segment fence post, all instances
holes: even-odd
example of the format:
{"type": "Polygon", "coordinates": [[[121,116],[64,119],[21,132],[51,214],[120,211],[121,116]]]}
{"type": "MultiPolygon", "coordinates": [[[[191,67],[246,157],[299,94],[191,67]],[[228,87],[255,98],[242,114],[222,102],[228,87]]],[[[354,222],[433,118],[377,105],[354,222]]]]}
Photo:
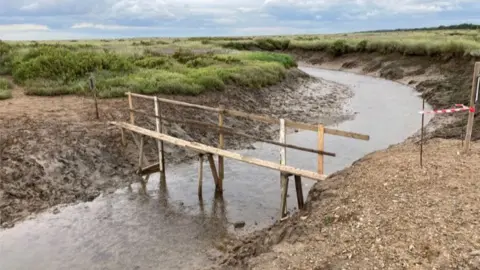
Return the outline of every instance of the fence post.
{"type": "Polygon", "coordinates": [[[129,109],[130,117],[130,122],[133,126],[135,123],[135,121],[133,109],[133,102],[131,92],[126,93],[128,94],[129,109]]]}
{"type": "Polygon", "coordinates": [[[95,86],[94,79],[94,78],[92,74],[89,79],[89,84],[91,92],[92,91],[94,99],[94,103],[96,115],[96,119],[99,120],[99,114],[97,98],[97,90],[95,86]]]}
{"type": "MultiPolygon", "coordinates": [[[[325,131],[324,126],[320,124],[319,126],[318,124],[318,130],[317,134],[318,138],[317,144],[318,142],[318,150],[320,151],[324,151],[324,139],[325,131]]],[[[318,174],[324,174],[324,157],[322,154],[318,154],[317,162],[318,164],[317,166],[318,174]]]]}
{"type": "MultiPolygon", "coordinates": [[[[280,219],[284,218],[286,216],[287,208],[288,181],[289,183],[288,175],[282,172],[280,172],[281,188],[281,210],[280,219]]],[[[286,132],[285,121],[284,119],[280,119],[280,135],[279,140],[280,142],[285,144],[286,142],[286,132]]],[[[282,147],[280,151],[280,164],[282,165],[286,165],[286,147],[282,147]]]]}
{"type": "Polygon", "coordinates": [[[470,102],[470,107],[471,109],[468,116],[468,120],[466,134],[465,143],[465,147],[464,151],[467,152],[469,151],[472,134],[473,130],[474,120],[475,110],[472,110],[472,108],[475,109],[476,105],[475,103],[476,99],[476,93],[478,85],[478,81],[477,79],[479,75],[480,69],[480,62],[476,62],[474,68],[472,87],[471,91],[470,102]]]}
{"type": "MultiPolygon", "coordinates": [[[[223,132],[224,118],[224,111],[225,109],[223,105],[220,105],[219,108],[220,109],[218,117],[219,117],[219,121],[218,125],[220,130],[219,133],[219,139],[218,148],[223,149],[224,149],[224,136],[223,132]]],[[[219,190],[223,190],[224,170],[224,157],[222,156],[218,156],[218,163],[219,169],[218,167],[219,173],[219,190]]]]}
{"type": "MultiPolygon", "coordinates": [[[[161,176],[161,180],[165,179],[164,149],[163,141],[161,140],[157,140],[159,166],[159,168],[161,176]]],[[[160,109],[159,105],[159,101],[157,96],[155,96],[154,103],[156,123],[156,132],[161,133],[163,132],[162,127],[162,122],[160,109]]]]}

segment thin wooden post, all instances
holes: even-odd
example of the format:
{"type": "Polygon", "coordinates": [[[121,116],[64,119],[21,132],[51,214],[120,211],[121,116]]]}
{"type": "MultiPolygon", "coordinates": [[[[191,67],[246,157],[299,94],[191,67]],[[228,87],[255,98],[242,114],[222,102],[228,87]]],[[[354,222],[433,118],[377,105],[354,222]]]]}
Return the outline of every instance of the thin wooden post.
{"type": "Polygon", "coordinates": [[[285,173],[281,173],[281,181],[282,185],[281,194],[281,212],[280,219],[286,217],[287,213],[287,204],[288,190],[289,178],[287,174],[285,173]]]}
{"type": "Polygon", "coordinates": [[[303,210],[304,208],[304,200],[303,193],[301,176],[295,175],[295,177],[294,175],[297,198],[298,208],[299,210],[303,210]]]}
{"type": "Polygon", "coordinates": [[[219,182],[219,176],[218,176],[216,167],[214,159],[212,154],[208,154],[208,158],[210,166],[216,187],[216,192],[218,193],[222,193],[223,191],[224,190],[220,189],[219,182]]]}
{"type": "Polygon", "coordinates": [[[99,117],[99,112],[97,98],[97,90],[95,86],[93,75],[91,75],[89,79],[89,85],[91,90],[93,94],[94,99],[94,103],[96,114],[96,118],[98,121],[99,117]]]}
{"type": "Polygon", "coordinates": [[[204,158],[203,154],[199,154],[199,158],[198,181],[198,195],[200,199],[203,197],[203,164],[204,158]]]}
{"type": "MultiPolygon", "coordinates": [[[[223,149],[224,149],[224,135],[222,131],[221,132],[221,128],[223,128],[224,122],[224,106],[220,104],[219,109],[219,115],[218,113],[219,121],[218,126],[220,127],[219,138],[218,148],[223,149]]],[[[218,163],[219,169],[218,167],[219,173],[219,187],[222,191],[223,190],[224,170],[224,157],[219,155],[218,159],[218,163]]]]}
{"type": "MultiPolygon", "coordinates": [[[[281,172],[280,174],[281,186],[281,212],[280,219],[284,218],[286,215],[287,204],[288,184],[288,178],[287,174],[281,172]]],[[[284,119],[280,119],[280,131],[279,142],[282,143],[286,143],[286,128],[285,121],[284,119]]],[[[281,147],[280,154],[280,164],[282,165],[286,165],[286,147],[281,147]]]]}
{"type": "Polygon", "coordinates": [[[135,123],[135,119],[133,109],[133,103],[132,96],[131,92],[126,93],[128,94],[129,109],[130,115],[130,122],[133,126],[135,123]]]}
{"type": "MultiPolygon", "coordinates": [[[[319,151],[323,151],[324,149],[324,141],[325,129],[323,125],[318,125],[318,130],[317,134],[318,138],[317,144],[318,142],[318,149],[319,151]]],[[[319,174],[323,174],[324,172],[324,156],[321,154],[319,154],[317,160],[318,165],[317,166],[317,171],[319,174]]]]}
{"type": "MultiPolygon", "coordinates": [[[[164,151],[163,142],[162,140],[157,140],[158,155],[159,163],[159,167],[160,173],[162,178],[165,178],[164,156],[164,151]]],[[[156,130],[158,133],[162,133],[162,127],[161,114],[159,104],[158,97],[155,96],[154,103],[156,123],[156,130]]]]}
{"type": "MultiPolygon", "coordinates": [[[[420,152],[420,164],[423,169],[423,151],[424,133],[424,121],[425,115],[426,114],[422,113],[421,126],[421,135],[420,152]]],[[[422,110],[424,113],[425,107],[425,98],[423,98],[422,105],[422,110]]]]}
{"type": "MultiPolygon", "coordinates": [[[[475,110],[471,109],[468,116],[468,121],[467,125],[465,143],[465,147],[464,152],[468,152],[470,148],[470,144],[473,130],[474,120],[475,110]]],[[[479,76],[480,70],[480,62],[476,62],[474,68],[472,87],[471,91],[470,102],[470,108],[475,108],[475,104],[477,85],[478,84],[477,77],[479,76]]]]}
{"type": "Polygon", "coordinates": [[[140,135],[140,139],[139,152],[139,168],[140,172],[142,170],[144,153],[143,150],[144,152],[144,136],[142,135],[140,135]]]}
{"type": "Polygon", "coordinates": [[[122,146],[126,146],[125,130],[122,128],[120,128],[121,134],[121,136],[122,146]]]}

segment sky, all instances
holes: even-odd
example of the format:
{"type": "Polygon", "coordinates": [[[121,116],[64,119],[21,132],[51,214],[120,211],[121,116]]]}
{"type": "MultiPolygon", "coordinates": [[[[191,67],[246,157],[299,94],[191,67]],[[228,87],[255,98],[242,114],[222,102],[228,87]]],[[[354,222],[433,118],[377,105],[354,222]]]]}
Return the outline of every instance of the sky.
{"type": "Polygon", "coordinates": [[[465,23],[480,23],[480,0],[222,0],[52,0],[0,0],[0,40],[40,40],[63,39],[86,39],[136,37],[167,37],[212,36],[277,35],[284,34],[322,34],[398,28],[424,27],[465,23]]]}

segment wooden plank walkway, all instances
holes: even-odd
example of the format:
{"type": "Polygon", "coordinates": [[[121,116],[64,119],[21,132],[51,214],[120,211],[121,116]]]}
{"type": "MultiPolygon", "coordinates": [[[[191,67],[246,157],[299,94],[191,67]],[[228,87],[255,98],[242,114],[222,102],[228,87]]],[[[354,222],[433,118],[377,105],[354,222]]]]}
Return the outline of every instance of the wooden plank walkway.
{"type": "Polygon", "coordinates": [[[277,163],[246,156],[240,154],[225,150],[199,143],[195,142],[192,142],[177,138],[140,127],[123,122],[109,122],[109,124],[114,125],[120,128],[128,130],[138,134],[146,136],[169,143],[179,146],[188,148],[199,152],[200,153],[209,153],[255,165],[279,171],[288,174],[302,176],[313,180],[320,181],[324,180],[328,177],[314,172],[283,165],[277,163]]]}

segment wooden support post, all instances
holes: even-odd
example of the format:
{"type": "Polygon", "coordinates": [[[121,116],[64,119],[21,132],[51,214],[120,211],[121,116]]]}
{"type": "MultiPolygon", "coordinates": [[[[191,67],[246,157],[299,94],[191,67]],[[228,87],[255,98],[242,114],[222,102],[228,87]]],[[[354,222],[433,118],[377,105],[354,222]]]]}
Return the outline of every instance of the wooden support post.
{"type": "MultiPolygon", "coordinates": [[[[420,164],[423,169],[423,151],[424,133],[424,123],[425,115],[426,114],[422,113],[421,120],[421,134],[420,151],[420,164]]],[[[422,105],[422,110],[424,113],[425,107],[425,98],[423,98],[422,105]]]]}
{"type": "Polygon", "coordinates": [[[208,154],[208,158],[210,166],[216,187],[216,191],[217,193],[221,193],[224,191],[220,188],[219,181],[219,176],[218,176],[216,167],[214,159],[212,154],[208,154]]]}
{"type": "MultiPolygon", "coordinates": [[[[219,187],[222,191],[223,190],[224,170],[224,157],[219,155],[218,159],[218,163],[219,169],[218,167],[219,181],[219,187]]],[[[221,128],[219,129],[223,128],[224,122],[224,107],[222,104],[219,108],[219,121],[218,126],[221,128]]],[[[218,148],[220,149],[224,149],[224,135],[222,131],[220,131],[219,135],[219,139],[218,148]]]]}
{"type": "MultiPolygon", "coordinates": [[[[286,128],[285,121],[284,119],[280,119],[280,126],[279,143],[286,144],[286,128]]],[[[286,147],[281,147],[280,150],[280,165],[286,165],[286,147]]],[[[282,181],[281,183],[281,189],[282,187],[282,181]]]]}
{"type": "Polygon", "coordinates": [[[289,178],[287,174],[285,173],[281,173],[281,181],[282,185],[281,192],[281,212],[280,219],[283,219],[287,214],[287,198],[288,192],[289,178]]]}
{"type": "MultiPolygon", "coordinates": [[[[157,140],[158,155],[159,163],[159,168],[161,176],[161,179],[165,179],[164,154],[164,150],[163,141],[161,140],[157,140]]],[[[160,111],[158,97],[155,96],[154,103],[156,123],[156,130],[158,133],[162,133],[162,128],[161,113],[160,111]]]]}
{"type": "MultiPolygon", "coordinates": [[[[281,214],[280,218],[284,218],[286,215],[287,203],[288,185],[288,181],[289,179],[287,174],[281,172],[280,174],[281,186],[281,214]]],[[[285,121],[284,119],[280,119],[280,131],[279,142],[282,143],[286,143],[286,128],[285,121]]],[[[286,147],[281,147],[280,154],[280,164],[282,165],[286,165],[286,147]]]]}
{"type": "MultiPolygon", "coordinates": [[[[318,125],[318,134],[317,132],[318,140],[318,149],[319,151],[323,151],[324,149],[324,140],[325,130],[323,125],[318,125]]],[[[318,155],[318,161],[317,159],[318,164],[317,171],[319,174],[323,174],[324,172],[324,156],[321,154],[318,155]]]]}
{"type": "Polygon", "coordinates": [[[133,103],[132,96],[131,92],[126,93],[128,94],[129,109],[130,115],[130,122],[133,126],[135,123],[135,121],[133,109],[133,103]]]}
{"type": "Polygon", "coordinates": [[[199,159],[198,182],[198,195],[200,199],[203,197],[203,164],[204,158],[203,154],[199,154],[199,159]]]}
{"type": "Polygon", "coordinates": [[[120,127],[121,135],[122,146],[126,146],[127,142],[126,144],[125,131],[122,127],[121,129],[120,127]]]}
{"type": "MultiPolygon", "coordinates": [[[[480,62],[476,62],[474,68],[472,87],[471,91],[470,102],[470,108],[475,108],[475,103],[477,86],[478,82],[477,78],[478,78],[480,71],[480,62]]],[[[470,144],[473,130],[475,112],[471,110],[470,111],[468,117],[468,121],[467,125],[465,141],[465,147],[464,152],[468,152],[470,148],[470,144]]]]}
{"type": "Polygon", "coordinates": [[[94,99],[94,103],[96,115],[96,118],[98,121],[99,117],[99,112],[97,98],[97,90],[95,86],[93,75],[94,74],[92,74],[89,79],[89,82],[90,88],[92,92],[94,99]]]}
{"type": "Polygon", "coordinates": [[[139,153],[139,170],[141,171],[142,169],[144,158],[143,159],[144,155],[144,136],[142,135],[140,135],[139,153]]]}
{"type": "Polygon", "coordinates": [[[304,200],[303,193],[301,176],[295,175],[295,177],[294,175],[297,198],[298,208],[299,210],[303,210],[304,208],[304,200]]]}

